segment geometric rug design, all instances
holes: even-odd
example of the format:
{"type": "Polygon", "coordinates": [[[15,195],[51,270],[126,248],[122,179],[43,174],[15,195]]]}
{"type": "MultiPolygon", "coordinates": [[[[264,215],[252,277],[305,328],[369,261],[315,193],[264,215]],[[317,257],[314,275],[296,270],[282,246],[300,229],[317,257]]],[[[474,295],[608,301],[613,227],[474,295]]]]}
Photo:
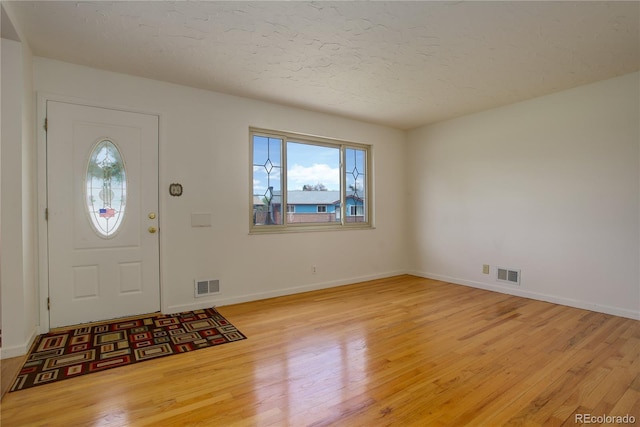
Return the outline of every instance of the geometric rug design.
{"type": "Polygon", "coordinates": [[[104,324],[82,326],[74,329],[52,332],[37,337],[25,362],[10,391],[15,391],[116,367],[245,339],[246,337],[213,308],[168,315],[159,314],[132,320],[122,320],[104,324]]]}

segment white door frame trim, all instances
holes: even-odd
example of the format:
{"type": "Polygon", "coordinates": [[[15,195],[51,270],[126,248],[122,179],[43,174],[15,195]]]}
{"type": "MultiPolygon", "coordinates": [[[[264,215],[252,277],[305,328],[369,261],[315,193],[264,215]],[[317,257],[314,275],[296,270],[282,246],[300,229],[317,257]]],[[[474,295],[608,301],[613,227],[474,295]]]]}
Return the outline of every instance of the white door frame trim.
{"type": "MultiPolygon", "coordinates": [[[[48,101],[56,101],[80,105],[158,116],[158,122],[158,211],[159,229],[162,227],[162,213],[164,209],[164,199],[160,190],[162,186],[160,181],[164,123],[161,112],[145,110],[119,105],[112,105],[101,102],[75,97],[45,92],[37,92],[36,109],[37,173],[37,211],[38,261],[38,293],[37,297],[39,317],[39,334],[48,333],[50,328],[48,303],[49,293],[49,281],[48,224],[45,217],[45,210],[47,206],[47,135],[44,125],[46,117],[48,101]]],[[[161,311],[166,311],[164,298],[163,265],[162,253],[163,241],[162,233],[159,233],[159,253],[160,305],[161,311]]]]}

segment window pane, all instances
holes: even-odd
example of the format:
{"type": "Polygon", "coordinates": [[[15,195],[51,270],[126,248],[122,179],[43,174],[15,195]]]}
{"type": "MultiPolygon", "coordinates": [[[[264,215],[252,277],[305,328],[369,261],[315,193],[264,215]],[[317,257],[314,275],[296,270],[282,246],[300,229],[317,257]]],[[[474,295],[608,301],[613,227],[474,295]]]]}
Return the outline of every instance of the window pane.
{"type": "Polygon", "coordinates": [[[282,211],[282,186],[281,177],[282,167],[281,163],[282,139],[264,136],[254,135],[253,140],[253,221],[254,225],[281,225],[283,220],[282,211]]]}
{"type": "Polygon", "coordinates": [[[346,222],[367,222],[367,189],[366,164],[367,154],[366,150],[347,147],[345,151],[346,197],[347,212],[349,213],[346,218],[346,222]]]}
{"type": "Polygon", "coordinates": [[[294,206],[294,210],[287,215],[287,223],[335,223],[340,221],[339,213],[340,199],[340,148],[289,141],[287,145],[287,203],[294,206]],[[336,207],[339,211],[336,217],[336,207]]]}
{"type": "Polygon", "coordinates": [[[252,207],[251,231],[272,229],[277,225],[276,230],[337,229],[343,226],[370,227],[370,220],[368,164],[371,150],[369,146],[310,136],[275,131],[251,129],[252,176],[252,207]]]}
{"type": "Polygon", "coordinates": [[[105,139],[96,144],[90,156],[87,168],[85,195],[87,210],[92,226],[99,236],[106,238],[112,237],[117,231],[124,217],[126,206],[126,190],[127,184],[126,179],[125,166],[120,152],[113,142],[105,139]]]}

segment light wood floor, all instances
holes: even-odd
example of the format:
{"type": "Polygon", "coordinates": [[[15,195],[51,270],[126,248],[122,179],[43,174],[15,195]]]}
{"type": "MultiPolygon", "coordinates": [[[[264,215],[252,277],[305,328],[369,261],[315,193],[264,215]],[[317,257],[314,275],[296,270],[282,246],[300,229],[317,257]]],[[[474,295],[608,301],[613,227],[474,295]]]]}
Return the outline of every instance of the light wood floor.
{"type": "Polygon", "coordinates": [[[7,394],[1,402],[1,426],[356,426],[575,425],[575,414],[633,416],[640,425],[640,322],[623,318],[409,276],[402,276],[342,287],[219,308],[222,314],[248,336],[247,340],[133,365],[7,394]]]}
{"type": "Polygon", "coordinates": [[[1,374],[0,379],[0,397],[4,396],[4,395],[10,388],[13,384],[14,380],[21,368],[27,356],[22,356],[3,360],[0,360],[0,370],[1,374]]]}

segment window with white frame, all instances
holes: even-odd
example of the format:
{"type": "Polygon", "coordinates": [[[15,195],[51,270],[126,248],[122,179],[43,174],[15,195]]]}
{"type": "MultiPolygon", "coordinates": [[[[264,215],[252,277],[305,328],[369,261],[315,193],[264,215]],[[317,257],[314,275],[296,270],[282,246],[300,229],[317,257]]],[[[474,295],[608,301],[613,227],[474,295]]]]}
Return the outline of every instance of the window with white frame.
{"type": "Polygon", "coordinates": [[[350,205],[349,208],[349,215],[352,216],[363,216],[364,214],[363,206],[357,205],[350,205]]]}
{"type": "Polygon", "coordinates": [[[269,231],[286,231],[325,228],[371,227],[370,184],[371,146],[367,145],[311,136],[251,128],[250,133],[251,175],[251,204],[250,228],[252,232],[269,231]],[[283,205],[288,215],[283,215],[283,205]]]}

